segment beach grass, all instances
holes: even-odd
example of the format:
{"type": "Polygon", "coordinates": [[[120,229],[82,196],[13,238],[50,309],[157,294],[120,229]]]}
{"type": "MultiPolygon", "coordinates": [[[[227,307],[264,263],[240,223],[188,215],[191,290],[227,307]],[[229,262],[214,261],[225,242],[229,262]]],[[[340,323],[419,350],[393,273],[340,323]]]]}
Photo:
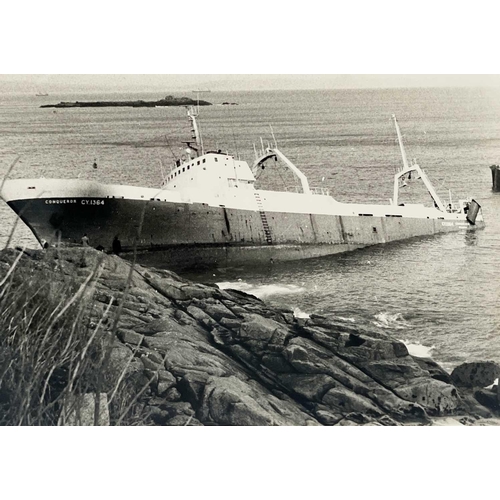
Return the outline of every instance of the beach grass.
{"type": "Polygon", "coordinates": [[[0,263],[0,425],[114,425],[143,424],[142,418],[138,415],[136,403],[148,385],[147,379],[139,389],[125,376],[135,354],[131,350],[129,358],[116,365],[113,355],[120,309],[111,301],[104,310],[95,300],[95,287],[102,268],[101,263],[84,270],[83,276],[69,276],[57,267],[62,260],[40,250],[37,258],[31,259],[19,250],[7,249],[1,254],[0,263]],[[82,421],[81,414],[88,411],[89,394],[94,402],[91,423],[88,416],[82,421]]]}

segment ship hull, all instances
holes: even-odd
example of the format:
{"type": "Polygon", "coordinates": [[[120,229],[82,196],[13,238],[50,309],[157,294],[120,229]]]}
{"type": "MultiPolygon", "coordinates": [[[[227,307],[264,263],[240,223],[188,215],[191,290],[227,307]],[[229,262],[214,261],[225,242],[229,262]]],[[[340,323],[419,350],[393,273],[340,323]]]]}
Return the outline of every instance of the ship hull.
{"type": "Polygon", "coordinates": [[[114,251],[113,241],[119,240],[122,256],[132,255],[135,249],[140,263],[181,269],[202,266],[225,266],[247,264],[254,262],[274,262],[323,256],[352,250],[367,246],[418,237],[482,227],[482,221],[472,226],[464,220],[446,220],[442,218],[421,218],[390,215],[376,216],[371,214],[339,215],[250,210],[214,206],[204,203],[186,203],[152,200],[94,197],[72,197],[68,198],[39,198],[7,200],[10,206],[28,226],[40,243],[72,245],[81,245],[83,236],[87,236],[89,245],[107,252],[114,251]]]}

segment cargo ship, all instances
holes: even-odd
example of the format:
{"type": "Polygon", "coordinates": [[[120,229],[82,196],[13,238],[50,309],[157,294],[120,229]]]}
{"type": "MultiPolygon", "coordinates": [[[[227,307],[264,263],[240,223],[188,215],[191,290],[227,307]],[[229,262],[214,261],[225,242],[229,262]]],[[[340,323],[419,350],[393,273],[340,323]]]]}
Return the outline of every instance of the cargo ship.
{"type": "Polygon", "coordinates": [[[186,113],[192,125],[192,140],[188,142],[185,157],[177,159],[159,189],[122,185],[108,185],[92,181],[60,179],[26,179],[5,181],[0,195],[31,230],[42,246],[67,245],[89,245],[102,251],[119,253],[125,257],[135,254],[141,263],[182,269],[200,266],[225,266],[319,257],[410,238],[464,230],[473,230],[484,226],[480,204],[471,198],[445,204],[438,195],[425,172],[416,162],[408,162],[397,119],[393,117],[403,161],[394,176],[393,197],[388,204],[343,203],[334,199],[327,189],[311,187],[305,175],[278,149],[276,141],[258,151],[255,147],[255,160],[252,165],[220,150],[205,151],[197,119],[200,110],[191,106],[186,113]],[[256,173],[271,161],[279,161],[292,172],[301,184],[295,192],[256,189],[256,173]],[[423,182],[430,196],[430,206],[400,203],[399,191],[410,181],[423,182]]]}

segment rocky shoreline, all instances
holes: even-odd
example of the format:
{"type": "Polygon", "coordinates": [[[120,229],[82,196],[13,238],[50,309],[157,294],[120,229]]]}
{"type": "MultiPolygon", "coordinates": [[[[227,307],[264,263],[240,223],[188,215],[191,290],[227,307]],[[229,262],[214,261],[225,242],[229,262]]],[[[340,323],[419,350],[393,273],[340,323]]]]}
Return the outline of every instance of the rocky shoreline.
{"type": "MultiPolygon", "coordinates": [[[[137,414],[141,415],[141,425],[389,425],[496,425],[499,412],[497,386],[487,389],[500,374],[500,366],[490,362],[461,365],[450,375],[432,360],[411,356],[405,345],[375,327],[369,330],[316,315],[306,319],[295,317],[291,310],[271,308],[256,297],[242,292],[189,282],[169,271],[135,266],[115,255],[107,255],[89,248],[59,250],[0,251],[0,282],[21,286],[38,274],[55,283],[73,278],[78,286],[89,282],[87,315],[83,319],[90,329],[100,329],[110,338],[109,369],[121,373],[119,382],[127,384],[127,395],[137,414]]],[[[104,410],[111,395],[104,390],[98,395],[80,394],[89,404],[88,415],[95,416],[95,400],[104,410]]],[[[90,424],[83,411],[75,423],[90,424]]],[[[102,424],[115,423],[106,416],[102,424]]],[[[5,353],[0,353],[0,360],[6,359],[5,353]]]]}
{"type": "Polygon", "coordinates": [[[186,97],[177,98],[172,96],[166,96],[165,98],[155,101],[146,101],[142,100],[132,101],[115,101],[75,102],[61,102],[57,104],[49,104],[41,105],[40,108],[65,108],[88,107],[150,107],[173,106],[196,106],[194,105],[206,106],[213,105],[210,102],[202,100],[196,100],[186,97]]]}

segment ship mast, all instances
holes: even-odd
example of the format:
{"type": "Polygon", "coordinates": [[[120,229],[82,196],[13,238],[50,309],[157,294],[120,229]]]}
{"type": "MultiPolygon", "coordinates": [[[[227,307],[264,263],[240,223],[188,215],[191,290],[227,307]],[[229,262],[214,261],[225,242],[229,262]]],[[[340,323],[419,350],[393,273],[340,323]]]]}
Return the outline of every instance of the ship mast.
{"type": "Polygon", "coordinates": [[[204,155],[203,143],[201,135],[196,119],[199,113],[198,110],[192,106],[188,108],[188,118],[190,119],[192,126],[192,137],[195,141],[197,146],[196,151],[197,156],[204,155]]]}
{"type": "Polygon", "coordinates": [[[188,108],[188,116],[192,124],[192,137],[196,142],[197,147],[196,152],[197,156],[201,156],[204,155],[204,150],[202,137],[196,119],[199,115],[199,111],[200,93],[207,93],[211,90],[195,90],[193,91],[197,96],[197,104],[195,109],[193,105],[188,108]]]}
{"type": "Polygon", "coordinates": [[[404,169],[408,169],[409,166],[408,163],[407,157],[404,146],[401,132],[395,115],[393,114],[392,116],[395,126],[397,134],[400,149],[403,161],[404,169]]]}

